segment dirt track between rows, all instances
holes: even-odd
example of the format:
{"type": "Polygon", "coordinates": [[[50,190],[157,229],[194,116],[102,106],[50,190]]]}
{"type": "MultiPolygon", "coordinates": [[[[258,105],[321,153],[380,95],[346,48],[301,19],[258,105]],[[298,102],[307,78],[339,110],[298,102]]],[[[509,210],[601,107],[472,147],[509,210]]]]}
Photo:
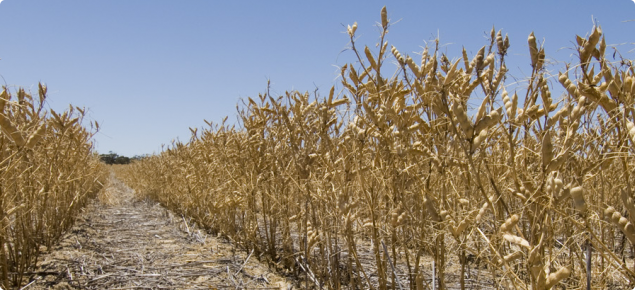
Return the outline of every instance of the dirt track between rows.
{"type": "Polygon", "coordinates": [[[47,251],[39,260],[37,270],[31,274],[31,280],[22,289],[226,289],[290,289],[290,282],[269,270],[267,266],[222,238],[211,236],[197,229],[185,219],[152,202],[136,200],[132,191],[113,177],[101,197],[86,208],[70,232],[66,234],[58,245],[47,251]]]}

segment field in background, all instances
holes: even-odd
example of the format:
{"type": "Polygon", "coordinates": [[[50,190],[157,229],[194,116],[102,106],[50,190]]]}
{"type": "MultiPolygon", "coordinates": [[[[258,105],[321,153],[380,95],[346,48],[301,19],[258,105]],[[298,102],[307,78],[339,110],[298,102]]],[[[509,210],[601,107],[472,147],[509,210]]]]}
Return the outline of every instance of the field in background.
{"type": "Polygon", "coordinates": [[[81,126],[84,113],[83,109],[70,107],[67,111],[58,114],[52,110],[48,112],[43,109],[47,88],[40,83],[37,100],[20,88],[13,97],[6,86],[0,95],[0,169],[0,284],[4,290],[24,283],[29,271],[33,270],[40,251],[53,245],[67,229],[71,227],[76,215],[90,197],[94,195],[103,185],[106,179],[104,166],[93,153],[92,132],[81,126]]]}
{"type": "Polygon", "coordinates": [[[635,264],[630,264],[635,240],[635,205],[633,201],[635,68],[632,61],[608,51],[601,29],[595,26],[587,37],[576,37],[578,61],[552,76],[545,67],[545,54],[532,32],[528,39],[532,75],[513,90],[506,89],[507,71],[505,60],[510,41],[499,31],[491,30],[491,41],[474,55],[446,56],[435,47],[426,47],[419,61],[404,55],[384,41],[389,25],[385,9],[381,13],[381,47],[359,49],[355,43],[356,24],[348,28],[353,50],[360,62],[341,67],[342,93],[333,89],[326,97],[293,91],[279,97],[265,93],[239,106],[240,127],[217,125],[194,131],[189,144],[176,143],[162,153],[120,168],[119,176],[139,194],[159,201],[167,207],[197,220],[199,224],[229,237],[274,266],[301,275],[308,283],[329,289],[351,288],[364,289],[431,289],[432,282],[442,289],[452,285],[468,288],[478,278],[483,288],[530,289],[603,287],[622,288],[635,286],[635,264]],[[387,71],[386,61],[399,63],[398,71],[387,71]],[[422,262],[427,257],[434,259],[434,279],[428,264],[422,262]],[[444,271],[451,263],[458,263],[451,274],[444,271]],[[465,279],[469,272],[479,271],[479,276],[465,279]],[[565,92],[552,97],[552,92],[565,92]]]}

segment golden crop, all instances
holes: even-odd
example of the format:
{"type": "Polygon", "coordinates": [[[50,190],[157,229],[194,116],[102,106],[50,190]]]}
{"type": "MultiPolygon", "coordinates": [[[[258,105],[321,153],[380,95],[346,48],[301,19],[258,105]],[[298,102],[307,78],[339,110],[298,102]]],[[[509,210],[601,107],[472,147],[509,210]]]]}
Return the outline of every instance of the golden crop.
{"type": "Polygon", "coordinates": [[[43,246],[50,247],[67,230],[72,226],[74,218],[90,197],[101,188],[105,170],[93,153],[92,134],[80,125],[85,114],[82,109],[70,107],[68,111],[59,114],[52,110],[47,113],[43,108],[47,88],[40,84],[37,101],[22,89],[18,89],[14,100],[6,86],[0,94],[0,181],[0,280],[3,290],[24,283],[25,272],[32,269],[43,246]]]}
{"type": "Polygon", "coordinates": [[[605,58],[606,44],[600,28],[595,26],[587,38],[577,37],[579,62],[552,78],[545,68],[545,54],[532,32],[528,40],[532,72],[525,86],[508,93],[505,59],[510,41],[492,29],[491,42],[470,59],[467,54],[451,59],[435,48],[425,48],[419,64],[393,47],[388,54],[385,38],[389,25],[385,9],[382,14],[380,47],[377,52],[366,46],[360,51],[355,44],[356,24],[347,30],[359,62],[341,67],[341,92],[336,94],[333,87],[326,98],[293,91],[277,97],[267,93],[243,103],[239,110],[240,126],[216,125],[194,133],[189,144],[175,143],[162,153],[131,165],[123,177],[136,191],[198,221],[203,226],[227,236],[282,269],[301,271],[308,282],[328,288],[422,289],[431,272],[423,257],[433,256],[435,266],[435,281],[441,290],[449,283],[446,265],[460,263],[454,283],[467,287],[466,274],[473,259],[478,260],[481,279],[494,287],[513,289],[548,289],[557,285],[568,288],[585,287],[588,275],[593,287],[610,287],[626,283],[635,285],[635,270],[625,249],[635,238],[635,213],[633,180],[635,71],[632,61],[623,59],[617,64],[605,58]],[[398,71],[388,78],[379,72],[388,68],[387,61],[398,63],[398,71]]]}

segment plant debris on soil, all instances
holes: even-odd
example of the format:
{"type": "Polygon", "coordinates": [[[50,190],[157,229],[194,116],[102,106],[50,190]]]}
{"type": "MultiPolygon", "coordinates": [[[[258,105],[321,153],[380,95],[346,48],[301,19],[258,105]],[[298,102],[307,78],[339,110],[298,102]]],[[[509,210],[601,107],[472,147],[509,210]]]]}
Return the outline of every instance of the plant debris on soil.
{"type": "Polygon", "coordinates": [[[45,249],[30,280],[20,289],[220,289],[224,288],[239,289],[290,289],[293,282],[271,271],[266,264],[222,238],[211,236],[198,229],[185,218],[176,215],[154,202],[136,200],[133,191],[116,179],[112,178],[110,184],[97,200],[90,204],[78,218],[74,227],[51,249],[45,249]]]}

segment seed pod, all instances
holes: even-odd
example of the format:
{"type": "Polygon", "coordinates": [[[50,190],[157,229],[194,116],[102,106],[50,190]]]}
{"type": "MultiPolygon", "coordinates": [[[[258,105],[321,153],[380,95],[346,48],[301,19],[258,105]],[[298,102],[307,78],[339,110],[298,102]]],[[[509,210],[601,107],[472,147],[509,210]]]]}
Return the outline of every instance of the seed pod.
{"type": "Polygon", "coordinates": [[[608,207],[605,211],[606,218],[608,219],[620,229],[629,240],[631,243],[635,243],[635,227],[628,219],[624,217],[612,207],[608,207]],[[609,216],[610,213],[610,218],[609,216]]]}
{"type": "Polygon", "coordinates": [[[504,103],[509,120],[513,120],[516,115],[517,97],[516,93],[511,99],[508,95],[508,93],[503,87],[503,92],[502,94],[504,103]]]}
{"type": "Polygon", "coordinates": [[[472,68],[470,65],[466,50],[465,50],[464,46],[462,52],[463,57],[466,74],[471,74],[472,68]]]}
{"type": "Polygon", "coordinates": [[[548,86],[546,81],[543,81],[543,84],[540,89],[541,91],[541,97],[543,102],[543,106],[548,112],[552,111],[551,107],[552,103],[551,93],[548,86]]]}
{"type": "Polygon", "coordinates": [[[458,238],[461,234],[466,228],[468,224],[466,220],[462,220],[456,228],[453,228],[454,236],[458,238]]]}
{"type": "Polygon", "coordinates": [[[448,72],[444,81],[444,86],[449,86],[456,76],[458,63],[460,62],[460,59],[453,64],[448,72]]]}
{"type": "Polygon", "coordinates": [[[480,73],[484,66],[484,54],[485,46],[483,46],[478,52],[473,61],[473,62],[475,65],[477,72],[479,72],[480,73]]]}
{"type": "Polygon", "coordinates": [[[511,243],[516,244],[520,246],[522,246],[528,249],[532,249],[531,248],[528,241],[518,236],[509,234],[505,234],[504,233],[503,238],[511,243]]]}
{"type": "Polygon", "coordinates": [[[341,98],[343,99],[338,99],[332,102],[329,106],[329,108],[333,108],[346,103],[349,103],[349,99],[347,98],[341,98]]]}
{"type": "MultiPolygon", "coordinates": [[[[592,80],[592,84],[596,84],[596,85],[600,82],[603,77],[603,73],[600,71],[599,73],[594,76],[592,80]]],[[[598,86],[600,90],[600,91],[605,92],[608,87],[608,83],[604,82],[598,86]]]]}
{"type": "Polygon", "coordinates": [[[545,186],[545,192],[549,194],[554,194],[554,184],[553,175],[548,175],[550,176],[546,179],[545,186]]]}
{"type": "Polygon", "coordinates": [[[356,31],[357,27],[357,22],[355,22],[351,27],[349,24],[348,28],[348,32],[350,37],[353,37],[356,31]]]}
{"type": "Polygon", "coordinates": [[[509,39],[507,33],[504,40],[504,44],[506,51],[510,46],[509,39]]]}
{"type": "Polygon", "coordinates": [[[518,96],[516,91],[512,97],[512,105],[511,109],[512,113],[512,118],[517,114],[518,98],[518,96]]]}
{"type": "Polygon", "coordinates": [[[584,192],[583,187],[580,186],[573,188],[570,190],[570,194],[573,200],[575,209],[581,212],[582,213],[586,212],[587,207],[584,198],[584,192]]]}
{"type": "Polygon", "coordinates": [[[501,116],[502,108],[498,108],[500,109],[492,111],[488,115],[482,118],[476,125],[474,131],[476,134],[480,134],[481,131],[492,127],[497,124],[500,120],[501,116]]]}
{"type": "Polygon", "coordinates": [[[550,131],[547,131],[543,137],[542,144],[542,159],[543,167],[546,168],[552,160],[553,158],[553,145],[551,139],[550,131]]]}
{"type": "Polygon", "coordinates": [[[634,124],[630,121],[628,121],[627,124],[628,133],[629,133],[631,139],[635,144],[635,124],[634,124]]]}
{"type": "Polygon", "coordinates": [[[605,209],[604,214],[605,219],[610,222],[611,220],[611,218],[616,211],[614,207],[610,206],[605,209]]]}
{"type": "Polygon", "coordinates": [[[398,50],[393,46],[391,46],[391,51],[394,56],[397,60],[401,59],[402,57],[398,50]]]}
{"type": "Polygon", "coordinates": [[[544,65],[545,53],[544,48],[541,48],[538,53],[536,66],[536,70],[540,70],[543,66],[544,65]]]}
{"type": "Polygon", "coordinates": [[[494,79],[492,85],[493,88],[498,88],[499,86],[499,85],[503,79],[503,77],[507,74],[508,70],[505,64],[503,63],[501,67],[496,74],[495,78],[494,79]]]}
{"type": "Polygon", "coordinates": [[[599,49],[598,51],[601,58],[603,58],[605,54],[606,48],[605,36],[604,38],[603,36],[600,42],[599,49]]]}
{"type": "Polygon", "coordinates": [[[564,106],[561,109],[549,118],[548,117],[547,123],[547,127],[552,127],[558,121],[569,114],[569,108],[568,106],[564,106]]]}
{"type": "Polygon", "coordinates": [[[579,93],[576,86],[574,85],[568,77],[567,74],[559,73],[559,75],[558,79],[562,86],[568,91],[570,95],[576,98],[579,97],[579,93]]]}
{"type": "Polygon", "coordinates": [[[500,54],[505,54],[506,50],[505,46],[504,45],[504,40],[502,36],[501,30],[499,30],[496,36],[496,41],[498,50],[500,54]]]}
{"type": "Polygon", "coordinates": [[[501,232],[511,232],[513,228],[517,223],[519,219],[518,215],[514,214],[503,223],[500,228],[501,232]]]}
{"type": "Polygon", "coordinates": [[[616,211],[615,210],[611,216],[611,222],[617,225],[619,225],[619,222],[622,217],[620,213],[616,211]]]}
{"type": "MultiPolygon", "coordinates": [[[[486,84],[485,87],[485,88],[489,88],[491,83],[492,87],[493,85],[493,79],[495,70],[493,66],[493,62],[492,61],[492,66],[487,68],[487,73],[483,73],[483,77],[486,79],[482,81],[486,84]]],[[[490,58],[488,57],[486,60],[487,60],[490,58]]],[[[491,57],[491,54],[490,55],[491,57]]],[[[489,65],[489,62],[488,63],[489,65]]]]}
{"type": "Polygon", "coordinates": [[[554,187],[554,192],[557,193],[561,191],[563,187],[563,183],[562,179],[558,178],[554,178],[554,183],[553,181],[554,187]]]}
{"type": "Polygon", "coordinates": [[[454,101],[452,107],[452,111],[456,117],[459,122],[461,128],[464,133],[468,139],[472,138],[473,133],[474,131],[471,122],[468,118],[466,114],[465,110],[461,104],[460,105],[458,101],[454,101]]]}
{"type": "Polygon", "coordinates": [[[21,133],[15,126],[5,115],[0,113],[0,126],[5,133],[10,136],[13,141],[20,147],[24,146],[25,142],[23,137],[21,133]]]}
{"type": "Polygon", "coordinates": [[[499,107],[499,108],[495,110],[490,112],[491,119],[489,127],[491,127],[496,124],[501,120],[502,116],[502,107],[499,107]]]}
{"type": "Polygon", "coordinates": [[[0,113],[3,113],[4,111],[4,107],[6,106],[6,102],[9,101],[10,97],[6,90],[3,90],[0,94],[0,113]]]}
{"type": "Polygon", "coordinates": [[[635,83],[635,78],[632,76],[627,76],[626,75],[625,80],[623,85],[624,91],[626,94],[630,94],[632,91],[633,84],[635,83]]]}
{"type": "MultiPolygon", "coordinates": [[[[545,115],[546,113],[545,109],[543,108],[538,108],[537,110],[533,111],[530,113],[530,117],[534,120],[535,120],[545,115]]],[[[535,107],[539,106],[537,105],[533,106],[535,107]]]]}
{"type": "Polygon", "coordinates": [[[545,284],[545,288],[543,289],[549,289],[558,283],[562,280],[568,277],[571,273],[571,272],[567,267],[563,267],[554,273],[551,273],[546,279],[545,284]]]}
{"type": "Polygon", "coordinates": [[[408,132],[412,132],[417,130],[418,129],[422,126],[422,123],[418,123],[414,124],[408,127],[406,131],[408,132]]]}
{"type": "Polygon", "coordinates": [[[528,43],[530,52],[531,62],[532,67],[536,67],[538,60],[538,54],[539,52],[537,46],[536,39],[534,33],[535,32],[531,32],[528,38],[528,43]]]}
{"type": "Polygon", "coordinates": [[[28,139],[25,146],[27,148],[32,149],[35,145],[43,136],[46,129],[46,123],[42,123],[38,128],[28,139]]]}
{"type": "MultiPolygon", "coordinates": [[[[523,256],[523,252],[521,251],[517,251],[513,253],[505,256],[504,255],[503,259],[506,263],[510,263],[522,257],[523,256]]],[[[499,259],[498,263],[499,265],[503,264],[503,261],[500,261],[499,259]]]]}
{"type": "Polygon", "coordinates": [[[369,48],[366,45],[365,50],[365,54],[370,64],[371,68],[375,69],[377,71],[378,69],[377,64],[369,48]]]}
{"type": "Polygon", "coordinates": [[[416,64],[413,59],[409,56],[406,57],[406,62],[410,69],[413,73],[417,79],[421,78],[421,74],[420,69],[416,64]]]}
{"type": "Polygon", "coordinates": [[[595,48],[595,47],[598,43],[602,34],[602,30],[599,26],[598,27],[594,27],[593,31],[586,42],[584,46],[585,46],[584,49],[590,51],[590,50],[595,48]]]}
{"type": "Polygon", "coordinates": [[[484,129],[479,132],[479,133],[473,140],[471,150],[471,152],[473,152],[478,148],[479,148],[481,144],[487,137],[488,133],[488,129],[484,129]]]}
{"type": "Polygon", "coordinates": [[[482,119],[485,114],[487,107],[487,106],[489,103],[489,96],[486,96],[483,100],[477,112],[476,118],[475,119],[477,123],[482,119]]]}
{"type": "Polygon", "coordinates": [[[480,119],[476,124],[474,128],[474,132],[479,135],[481,131],[489,128],[490,127],[489,125],[491,122],[491,117],[490,115],[486,115],[486,116],[480,119]]]}
{"type": "MultiPolygon", "coordinates": [[[[485,67],[491,64],[494,64],[495,60],[495,56],[494,53],[490,53],[485,59],[483,65],[483,67],[485,67]]],[[[491,70],[490,73],[493,77],[493,70],[491,70]]],[[[491,81],[491,76],[489,78],[491,81]]]]}
{"type": "Polygon", "coordinates": [[[385,31],[387,29],[388,23],[387,13],[386,6],[384,6],[381,10],[381,15],[382,27],[385,31]]]}
{"type": "Polygon", "coordinates": [[[478,213],[474,220],[474,222],[475,224],[479,222],[482,218],[489,205],[489,203],[485,202],[481,208],[480,208],[478,213]]]}
{"type": "Polygon", "coordinates": [[[515,195],[524,201],[528,200],[527,199],[527,198],[524,194],[520,192],[516,192],[515,195]]]}
{"type": "Polygon", "coordinates": [[[475,80],[467,86],[467,87],[463,92],[464,95],[470,95],[474,90],[475,89],[481,84],[481,80],[482,79],[478,78],[475,80]]]}

